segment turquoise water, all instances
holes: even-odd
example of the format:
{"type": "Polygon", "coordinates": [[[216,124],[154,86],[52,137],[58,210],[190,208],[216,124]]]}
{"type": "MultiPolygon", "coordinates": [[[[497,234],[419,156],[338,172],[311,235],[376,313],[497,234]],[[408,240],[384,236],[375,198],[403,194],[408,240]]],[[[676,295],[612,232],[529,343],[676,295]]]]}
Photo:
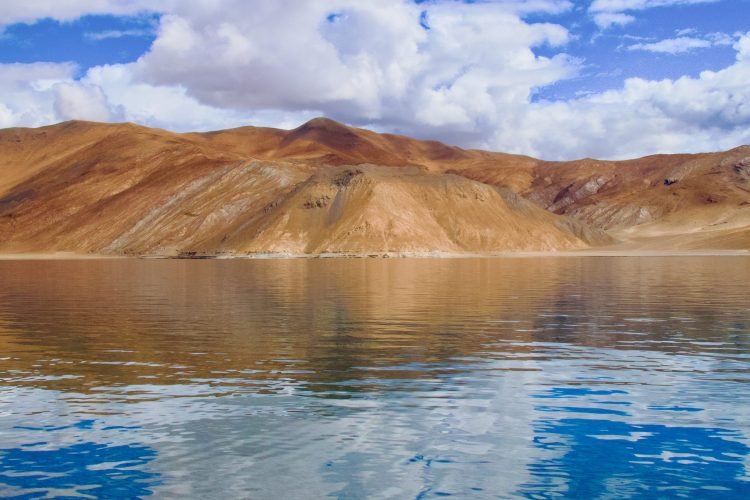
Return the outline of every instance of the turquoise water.
{"type": "Polygon", "coordinates": [[[750,498],[750,259],[742,257],[583,258],[205,261],[2,261],[0,272],[0,496],[37,497],[350,498],[664,498],[750,498]]]}

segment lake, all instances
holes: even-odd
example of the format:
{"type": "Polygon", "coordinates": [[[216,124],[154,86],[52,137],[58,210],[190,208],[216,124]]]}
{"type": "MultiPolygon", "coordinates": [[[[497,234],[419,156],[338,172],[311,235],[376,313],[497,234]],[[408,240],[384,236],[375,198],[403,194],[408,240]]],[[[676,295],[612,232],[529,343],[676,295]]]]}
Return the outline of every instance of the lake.
{"type": "Polygon", "coordinates": [[[0,496],[263,498],[526,498],[750,498],[750,257],[532,257],[497,259],[357,259],[0,261],[0,496]]]}

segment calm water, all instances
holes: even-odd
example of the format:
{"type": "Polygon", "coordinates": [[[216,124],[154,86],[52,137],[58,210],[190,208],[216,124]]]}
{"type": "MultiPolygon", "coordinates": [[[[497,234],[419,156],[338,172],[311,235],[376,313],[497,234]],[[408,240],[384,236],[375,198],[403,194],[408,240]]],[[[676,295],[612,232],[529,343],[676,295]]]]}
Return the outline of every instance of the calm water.
{"type": "Polygon", "coordinates": [[[536,259],[0,262],[0,496],[186,496],[204,498],[431,498],[453,495],[463,498],[551,497],[596,498],[641,497],[750,498],[750,257],[690,258],[582,258],[536,259]]]}

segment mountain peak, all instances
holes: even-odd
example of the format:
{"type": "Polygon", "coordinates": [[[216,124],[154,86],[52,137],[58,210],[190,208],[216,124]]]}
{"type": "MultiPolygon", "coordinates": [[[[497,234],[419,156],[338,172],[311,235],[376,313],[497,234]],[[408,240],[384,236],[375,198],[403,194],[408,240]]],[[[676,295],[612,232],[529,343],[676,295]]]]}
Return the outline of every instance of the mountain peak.
{"type": "Polygon", "coordinates": [[[346,125],[329,118],[321,116],[312,119],[306,122],[292,131],[316,129],[331,130],[342,129],[346,130],[350,128],[346,125]]]}
{"type": "Polygon", "coordinates": [[[283,146],[288,146],[300,140],[314,142],[334,150],[344,152],[349,152],[365,145],[367,141],[362,138],[357,130],[325,117],[319,117],[313,119],[294,129],[288,132],[281,144],[283,146]]]}

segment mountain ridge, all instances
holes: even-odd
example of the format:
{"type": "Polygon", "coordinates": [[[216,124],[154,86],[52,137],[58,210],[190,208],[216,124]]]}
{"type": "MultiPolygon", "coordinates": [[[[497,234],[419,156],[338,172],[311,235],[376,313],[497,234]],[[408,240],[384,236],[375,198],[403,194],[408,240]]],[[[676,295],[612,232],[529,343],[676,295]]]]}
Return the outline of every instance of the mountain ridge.
{"type": "Polygon", "coordinates": [[[45,127],[0,129],[0,252],[63,251],[120,255],[386,253],[545,251],[581,249],[621,242],[632,247],[750,249],[750,146],[741,146],[725,152],[652,156],[622,161],[586,159],[555,163],[526,156],[475,150],[351,127],[326,118],[316,118],[292,130],[248,126],[219,131],[178,133],[128,123],[106,124],[73,120],[45,127]],[[340,181],[354,171],[352,179],[340,181]]]}

